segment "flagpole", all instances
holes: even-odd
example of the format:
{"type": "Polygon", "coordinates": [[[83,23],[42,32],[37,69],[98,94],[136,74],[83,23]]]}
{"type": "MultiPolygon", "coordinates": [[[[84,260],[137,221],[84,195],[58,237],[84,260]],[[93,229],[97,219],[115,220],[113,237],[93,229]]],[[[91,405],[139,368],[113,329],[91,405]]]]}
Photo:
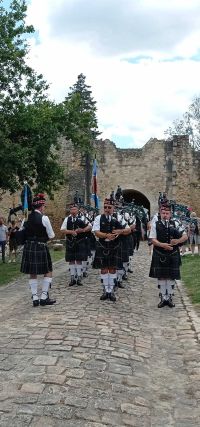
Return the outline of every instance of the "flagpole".
{"type": "Polygon", "coordinates": [[[25,180],[24,185],[24,196],[23,211],[24,217],[26,221],[28,217],[28,200],[27,187],[27,183],[25,180]]]}
{"type": "Polygon", "coordinates": [[[98,203],[97,186],[97,169],[96,154],[95,155],[95,156],[93,164],[93,196],[95,207],[95,209],[98,209],[98,203]]]}

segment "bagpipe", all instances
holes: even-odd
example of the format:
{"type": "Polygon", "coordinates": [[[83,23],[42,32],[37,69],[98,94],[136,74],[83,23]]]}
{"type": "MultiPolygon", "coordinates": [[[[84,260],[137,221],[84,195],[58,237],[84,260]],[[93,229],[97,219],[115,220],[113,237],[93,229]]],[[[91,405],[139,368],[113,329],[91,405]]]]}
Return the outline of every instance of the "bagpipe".
{"type": "Polygon", "coordinates": [[[20,195],[21,203],[17,206],[9,209],[9,212],[7,221],[8,223],[11,222],[13,214],[16,218],[18,216],[17,213],[21,211],[24,215],[25,213],[25,211],[31,211],[32,207],[32,197],[33,199],[32,192],[30,186],[26,183],[25,183],[20,195]]]}

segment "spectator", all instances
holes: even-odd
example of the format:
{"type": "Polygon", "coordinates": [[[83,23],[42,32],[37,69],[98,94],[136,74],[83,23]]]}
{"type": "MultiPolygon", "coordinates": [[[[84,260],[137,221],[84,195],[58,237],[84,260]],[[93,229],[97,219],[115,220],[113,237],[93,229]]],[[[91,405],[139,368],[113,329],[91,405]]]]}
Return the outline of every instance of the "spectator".
{"type": "Polygon", "coordinates": [[[4,220],[2,216],[0,218],[0,245],[2,252],[2,262],[5,263],[5,252],[6,244],[8,241],[8,229],[6,225],[4,224],[4,220]]]}
{"type": "Polygon", "coordinates": [[[8,229],[9,243],[9,263],[14,262],[16,262],[17,242],[15,236],[16,231],[20,229],[19,228],[16,224],[16,221],[14,220],[11,221],[11,225],[8,229]]]}

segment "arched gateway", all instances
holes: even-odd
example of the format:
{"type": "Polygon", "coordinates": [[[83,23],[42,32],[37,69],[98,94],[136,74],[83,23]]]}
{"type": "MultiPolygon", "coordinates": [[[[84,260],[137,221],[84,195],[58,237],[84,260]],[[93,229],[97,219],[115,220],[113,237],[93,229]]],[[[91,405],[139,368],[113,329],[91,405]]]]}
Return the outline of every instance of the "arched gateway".
{"type": "Polygon", "coordinates": [[[129,203],[133,201],[137,205],[143,205],[144,208],[148,209],[148,210],[150,214],[150,202],[145,195],[140,192],[136,190],[130,189],[123,189],[122,192],[124,200],[125,203],[129,203]]]}

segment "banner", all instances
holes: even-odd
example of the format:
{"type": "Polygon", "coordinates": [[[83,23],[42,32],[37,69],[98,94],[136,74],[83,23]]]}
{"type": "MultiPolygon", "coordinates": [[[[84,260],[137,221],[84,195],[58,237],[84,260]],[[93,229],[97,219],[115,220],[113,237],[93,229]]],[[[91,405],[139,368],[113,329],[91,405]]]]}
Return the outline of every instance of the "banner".
{"type": "Polygon", "coordinates": [[[98,192],[97,183],[97,164],[96,159],[95,157],[93,164],[92,181],[92,199],[94,200],[95,208],[99,209],[99,201],[97,193],[98,192]]]}

